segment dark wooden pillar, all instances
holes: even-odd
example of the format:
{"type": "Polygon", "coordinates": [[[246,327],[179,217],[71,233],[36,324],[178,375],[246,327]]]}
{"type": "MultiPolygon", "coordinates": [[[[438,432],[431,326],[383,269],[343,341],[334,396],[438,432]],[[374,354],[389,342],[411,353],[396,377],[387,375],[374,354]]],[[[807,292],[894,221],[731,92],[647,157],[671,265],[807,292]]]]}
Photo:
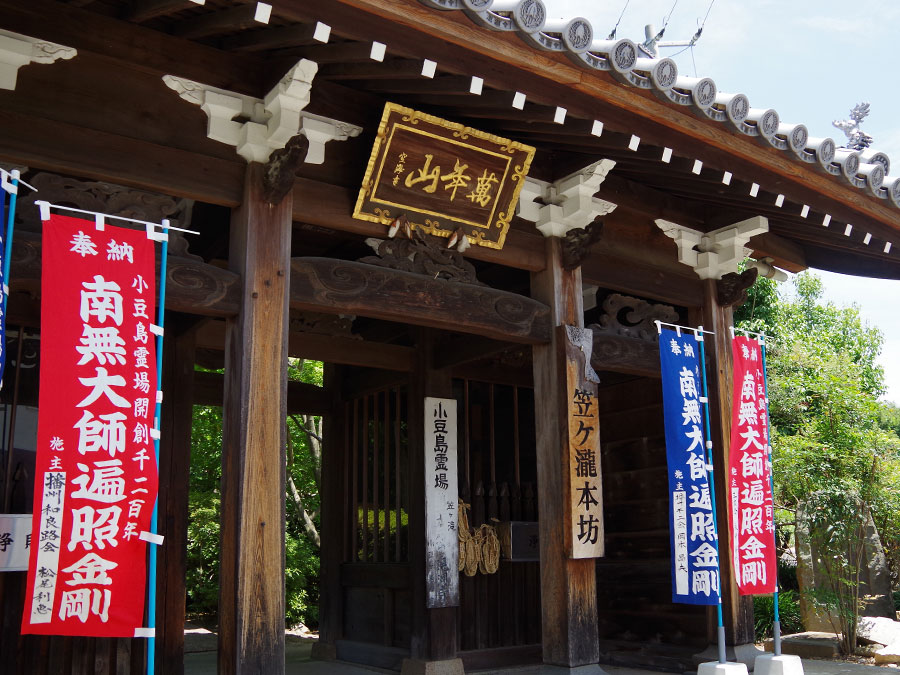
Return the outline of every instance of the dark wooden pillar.
{"type": "Polygon", "coordinates": [[[242,277],[242,299],[238,317],[228,320],[226,335],[223,440],[222,519],[219,621],[219,674],[260,673],[284,673],[284,524],[288,306],[290,261],[291,193],[275,206],[262,199],[263,165],[252,163],[247,167],[242,205],[232,213],[229,266],[242,277]]]}
{"type": "MultiPolygon", "coordinates": [[[[543,661],[547,664],[571,668],[599,662],[595,559],[568,559],[565,541],[565,510],[569,508],[565,487],[568,446],[565,349],[558,342],[558,332],[554,330],[552,343],[533,347],[533,358],[540,542],[543,661]]],[[[532,297],[551,306],[553,326],[568,325],[583,327],[583,308],[580,267],[568,272],[561,267],[559,238],[551,237],[546,242],[547,265],[545,270],[532,276],[532,297]]]]}
{"type": "MultiPolygon", "coordinates": [[[[705,338],[706,364],[709,392],[715,487],[716,492],[720,555],[721,583],[726,640],[729,645],[740,645],[754,642],[753,610],[752,597],[739,595],[731,561],[728,533],[728,499],[727,495],[732,395],[731,385],[733,368],[730,343],[730,329],[733,324],[733,314],[731,306],[721,306],[718,299],[718,281],[707,279],[704,283],[704,304],[701,312],[703,328],[716,334],[705,338]]],[[[711,640],[715,642],[715,628],[711,633],[711,640]]]]}
{"type": "Polygon", "coordinates": [[[340,580],[340,566],[343,561],[342,553],[344,525],[346,517],[344,510],[346,499],[344,477],[347,471],[347,419],[344,407],[339,397],[342,368],[326,363],[324,371],[325,395],[331,400],[331,412],[324,417],[320,500],[321,508],[321,537],[319,640],[313,647],[313,656],[322,659],[334,659],[336,655],[335,641],[343,637],[343,604],[340,580]]]}
{"type": "Polygon", "coordinates": [[[449,398],[453,396],[450,369],[435,369],[434,358],[436,332],[428,329],[418,329],[416,343],[416,361],[409,388],[408,413],[408,443],[410,499],[409,526],[409,557],[411,572],[412,602],[411,659],[403,663],[402,673],[422,673],[437,672],[426,662],[449,661],[448,667],[440,670],[441,674],[462,673],[462,662],[457,660],[457,607],[430,609],[426,608],[425,513],[424,462],[424,400],[426,396],[449,398]]]}
{"type": "Polygon", "coordinates": [[[164,394],[162,409],[159,482],[159,531],[164,537],[164,544],[158,549],[157,606],[157,662],[161,672],[181,675],[184,671],[184,631],[186,592],[185,586],[189,483],[195,347],[195,320],[190,317],[180,321],[167,321],[164,349],[162,390],[164,394]]]}

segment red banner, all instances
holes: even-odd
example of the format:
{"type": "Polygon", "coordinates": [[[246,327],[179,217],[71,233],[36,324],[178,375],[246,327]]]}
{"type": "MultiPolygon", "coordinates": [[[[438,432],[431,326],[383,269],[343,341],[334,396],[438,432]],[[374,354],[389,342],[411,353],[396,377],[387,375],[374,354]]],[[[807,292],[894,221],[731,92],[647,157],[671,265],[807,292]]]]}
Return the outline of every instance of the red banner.
{"type": "Polygon", "coordinates": [[[771,465],[769,459],[769,437],[766,386],[759,341],[745,337],[735,337],[732,343],[734,366],[733,406],[730,451],[729,491],[730,507],[729,511],[731,548],[735,576],[741,595],[773,593],[776,589],[776,560],[771,483],[771,465]]]}
{"type": "Polygon", "coordinates": [[[108,226],[99,231],[93,222],[54,214],[43,224],[42,297],[39,410],[34,509],[26,599],[22,633],[114,637],[131,637],[143,623],[147,545],[140,535],[148,531],[158,483],[153,442],[157,390],[154,327],[156,285],[153,241],[148,240],[146,232],[108,226]]]}

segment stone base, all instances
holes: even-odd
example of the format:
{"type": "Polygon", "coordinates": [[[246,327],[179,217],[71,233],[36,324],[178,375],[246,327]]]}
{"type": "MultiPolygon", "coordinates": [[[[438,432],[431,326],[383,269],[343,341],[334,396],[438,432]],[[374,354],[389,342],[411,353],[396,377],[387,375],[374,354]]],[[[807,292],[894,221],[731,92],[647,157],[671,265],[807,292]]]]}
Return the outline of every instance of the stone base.
{"type": "Polygon", "coordinates": [[[593,664],[571,667],[544,664],[535,672],[541,675],[606,675],[606,672],[597,664],[593,664]]]}
{"type": "MultiPolygon", "coordinates": [[[[830,659],[840,654],[839,642],[834,633],[808,631],[803,633],[781,636],[781,649],[783,654],[797,655],[802,658],[819,658],[830,659]]],[[[767,652],[774,650],[773,641],[770,639],[766,641],[765,647],[767,652]]]]}
{"type": "Polygon", "coordinates": [[[336,660],[336,646],[333,644],[324,643],[318,640],[312,647],[310,654],[311,658],[319,660],[330,661],[336,660]]]}
{"type": "Polygon", "coordinates": [[[776,656],[772,654],[763,654],[756,658],[754,670],[755,675],[804,675],[803,665],[800,657],[792,654],[776,656]]]}
{"type": "MultiPolygon", "coordinates": [[[[756,658],[764,652],[752,643],[737,645],[726,645],[726,658],[731,662],[742,664],[749,670],[753,670],[756,658]]],[[[695,663],[700,664],[704,662],[710,662],[718,659],[718,645],[712,644],[703,651],[693,657],[695,663]]]]}
{"type": "Polygon", "coordinates": [[[400,673],[403,675],[465,675],[463,663],[460,658],[452,659],[437,661],[427,661],[415,659],[403,659],[400,673]]]}
{"type": "Polygon", "coordinates": [[[697,675],[748,675],[748,671],[747,666],[743,663],[721,663],[716,661],[712,662],[707,662],[699,664],[697,671],[697,675]]]}

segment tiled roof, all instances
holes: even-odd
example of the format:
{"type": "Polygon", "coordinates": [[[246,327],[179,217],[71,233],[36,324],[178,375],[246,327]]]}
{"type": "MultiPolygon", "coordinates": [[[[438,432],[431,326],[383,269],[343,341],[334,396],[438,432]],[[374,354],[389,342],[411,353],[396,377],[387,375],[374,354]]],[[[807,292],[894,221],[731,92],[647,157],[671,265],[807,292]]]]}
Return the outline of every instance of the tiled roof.
{"type": "Polygon", "coordinates": [[[535,49],[561,53],[587,70],[607,72],[623,85],[647,90],[672,105],[690,107],[699,114],[788,154],[799,161],[811,164],[857,188],[900,208],[900,176],[890,176],[890,159],[886,154],[872,149],[860,151],[840,147],[829,137],[811,137],[805,124],[783,122],[775,108],[752,107],[747,95],[721,92],[711,77],[693,78],[679,75],[677,64],[670,57],[646,58],[634,42],[626,38],[611,40],[596,37],[591,23],[583,17],[557,20],[548,20],[546,7],[541,0],[419,0],[426,5],[443,11],[461,11],[477,24],[489,30],[515,33],[535,49]]]}

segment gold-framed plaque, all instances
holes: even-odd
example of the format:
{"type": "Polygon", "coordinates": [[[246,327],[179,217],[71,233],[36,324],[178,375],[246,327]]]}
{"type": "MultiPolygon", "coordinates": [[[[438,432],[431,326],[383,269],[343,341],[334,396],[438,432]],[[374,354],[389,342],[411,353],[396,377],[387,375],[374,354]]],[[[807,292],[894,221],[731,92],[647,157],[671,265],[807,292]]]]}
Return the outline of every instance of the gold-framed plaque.
{"type": "Polygon", "coordinates": [[[434,235],[447,237],[460,230],[471,243],[501,250],[535,151],[532,147],[389,102],[385,107],[353,214],[355,218],[388,225],[397,217],[404,216],[412,227],[434,235]]]}

